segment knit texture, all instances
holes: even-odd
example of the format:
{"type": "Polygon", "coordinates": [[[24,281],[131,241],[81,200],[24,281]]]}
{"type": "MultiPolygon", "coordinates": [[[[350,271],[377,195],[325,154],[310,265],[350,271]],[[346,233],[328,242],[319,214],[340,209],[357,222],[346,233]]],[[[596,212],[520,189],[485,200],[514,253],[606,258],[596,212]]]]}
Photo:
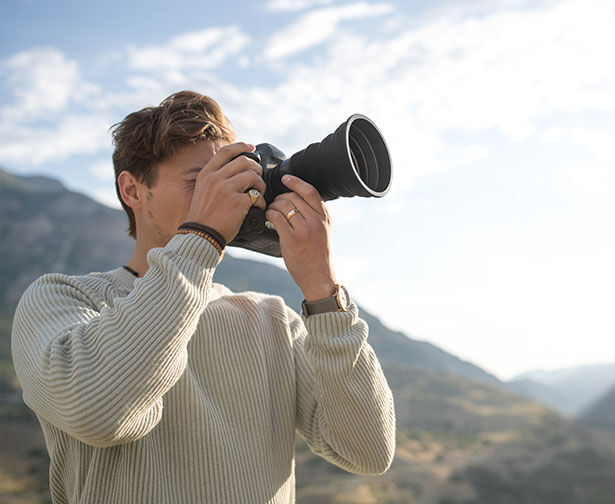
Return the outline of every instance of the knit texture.
{"type": "Polygon", "coordinates": [[[348,312],[327,313],[301,318],[278,297],[249,292],[236,294],[211,280],[220,255],[208,241],[193,234],[175,236],[165,248],[152,249],[148,255],[149,271],[139,280],[122,268],[83,276],[47,275],[34,282],[23,295],[15,315],[12,338],[14,365],[23,390],[24,401],[39,416],[50,457],[50,489],[54,504],[291,503],[295,501],[294,456],[294,433],[299,432],[314,452],[348,471],[364,474],[380,474],[390,466],[394,450],[395,421],[392,396],[374,352],[366,341],[369,330],[353,304],[348,312]]]}

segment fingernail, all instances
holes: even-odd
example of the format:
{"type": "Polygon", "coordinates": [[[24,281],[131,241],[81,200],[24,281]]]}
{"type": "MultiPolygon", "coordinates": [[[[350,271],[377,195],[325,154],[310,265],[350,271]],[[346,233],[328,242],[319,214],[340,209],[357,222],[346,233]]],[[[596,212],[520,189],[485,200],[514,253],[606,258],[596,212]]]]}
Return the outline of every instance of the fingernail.
{"type": "Polygon", "coordinates": [[[251,153],[253,151],[254,151],[256,147],[252,144],[248,143],[246,144],[249,148],[251,153]]]}
{"type": "Polygon", "coordinates": [[[292,179],[292,177],[291,176],[287,174],[282,177],[282,182],[287,183],[291,181],[292,179]]]}
{"type": "Polygon", "coordinates": [[[267,229],[275,230],[274,224],[267,220],[265,222],[265,227],[269,228],[267,229]]]}

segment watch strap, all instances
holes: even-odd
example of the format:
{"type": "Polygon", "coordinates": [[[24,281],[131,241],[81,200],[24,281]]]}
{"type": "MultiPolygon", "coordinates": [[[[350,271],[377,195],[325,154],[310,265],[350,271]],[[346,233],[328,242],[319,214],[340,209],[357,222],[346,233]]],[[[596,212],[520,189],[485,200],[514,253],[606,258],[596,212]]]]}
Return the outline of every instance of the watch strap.
{"type": "Polygon", "coordinates": [[[340,289],[344,289],[346,296],[346,289],[336,284],[336,290],[332,296],[311,302],[303,301],[302,304],[302,311],[305,316],[313,315],[323,313],[341,311],[346,311],[348,308],[349,300],[347,300],[346,306],[342,306],[339,295],[340,289]]]}

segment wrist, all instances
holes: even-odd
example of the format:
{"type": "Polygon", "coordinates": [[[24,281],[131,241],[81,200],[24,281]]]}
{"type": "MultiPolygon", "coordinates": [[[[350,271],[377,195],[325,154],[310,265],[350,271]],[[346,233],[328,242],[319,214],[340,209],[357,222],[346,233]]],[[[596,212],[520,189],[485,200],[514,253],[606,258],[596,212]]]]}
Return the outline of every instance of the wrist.
{"type": "Polygon", "coordinates": [[[337,289],[337,285],[334,279],[317,285],[311,286],[308,288],[302,290],[305,299],[307,303],[318,301],[330,297],[335,294],[337,289]]]}
{"type": "Polygon", "coordinates": [[[214,229],[208,226],[203,225],[197,222],[186,221],[179,226],[177,232],[179,234],[193,233],[198,235],[210,242],[218,251],[222,256],[225,246],[226,248],[226,241],[223,236],[214,229]]]}
{"type": "Polygon", "coordinates": [[[347,290],[344,286],[336,285],[334,293],[330,296],[319,300],[311,301],[304,300],[302,304],[302,314],[307,317],[311,315],[332,312],[345,312],[349,310],[351,304],[351,300],[347,290]]]}

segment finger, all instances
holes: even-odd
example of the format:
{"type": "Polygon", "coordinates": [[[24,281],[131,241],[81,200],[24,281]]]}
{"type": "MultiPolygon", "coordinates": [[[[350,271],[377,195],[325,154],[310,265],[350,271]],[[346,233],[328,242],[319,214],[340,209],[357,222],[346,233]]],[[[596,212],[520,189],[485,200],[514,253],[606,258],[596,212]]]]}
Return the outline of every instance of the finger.
{"type": "Polygon", "coordinates": [[[255,200],[254,198],[250,193],[253,189],[248,190],[246,193],[249,199],[249,205],[252,206],[258,207],[264,209],[266,208],[266,202],[263,195],[258,191],[259,193],[255,200]]]}
{"type": "Polygon", "coordinates": [[[302,197],[304,201],[317,212],[323,214],[324,203],[320,194],[315,187],[299,178],[291,175],[285,175],[282,179],[282,181],[290,190],[302,197]]]}
{"type": "MultiPolygon", "coordinates": [[[[264,194],[266,187],[264,180],[259,175],[253,171],[242,171],[229,178],[229,182],[237,191],[246,193],[249,189],[254,188],[262,194],[264,194]]],[[[250,200],[249,195],[245,194],[250,200]]]]}
{"type": "Polygon", "coordinates": [[[284,215],[291,225],[295,224],[299,220],[305,220],[305,218],[298,209],[290,200],[286,199],[277,199],[269,205],[269,208],[275,210],[284,215]],[[296,213],[290,217],[288,217],[289,213],[294,210],[296,213]]]}
{"type": "Polygon", "coordinates": [[[218,170],[218,175],[229,178],[241,172],[250,170],[255,172],[257,175],[262,176],[262,168],[259,163],[245,156],[240,155],[229,162],[218,170]]]}
{"type": "MultiPolygon", "coordinates": [[[[206,165],[207,171],[215,171],[225,166],[244,152],[252,152],[255,150],[255,146],[251,144],[243,142],[236,142],[236,143],[225,145],[220,148],[208,162],[206,165]]],[[[248,159],[244,155],[240,158],[248,159]]]]}
{"type": "Polygon", "coordinates": [[[289,204],[298,210],[304,218],[316,218],[320,220],[324,217],[327,221],[327,215],[324,209],[325,213],[320,213],[307,203],[300,195],[290,192],[292,193],[284,193],[278,196],[271,205],[273,205],[276,201],[284,205],[283,208],[286,208],[289,204]]]}
{"type": "Polygon", "coordinates": [[[274,225],[275,229],[279,236],[283,239],[291,236],[293,232],[291,224],[289,222],[282,213],[276,210],[269,207],[265,214],[267,219],[274,225]]]}

